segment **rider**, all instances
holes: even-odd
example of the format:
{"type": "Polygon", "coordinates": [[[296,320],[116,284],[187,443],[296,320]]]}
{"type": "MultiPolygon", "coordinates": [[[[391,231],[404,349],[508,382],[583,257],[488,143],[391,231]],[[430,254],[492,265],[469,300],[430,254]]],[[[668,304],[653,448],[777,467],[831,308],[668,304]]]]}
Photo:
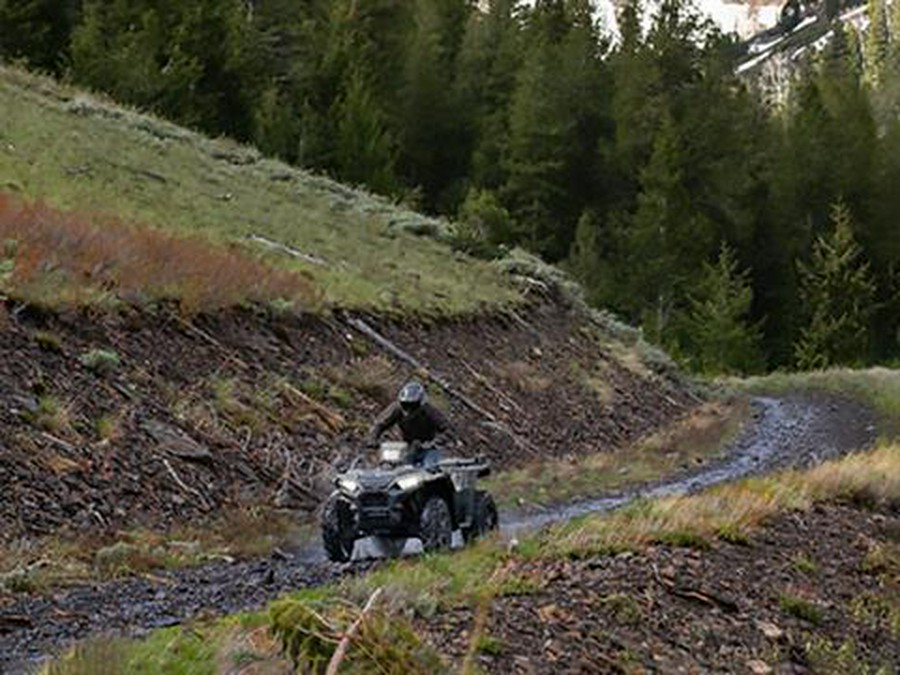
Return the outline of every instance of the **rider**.
{"type": "Polygon", "coordinates": [[[384,433],[395,425],[399,426],[404,441],[414,447],[415,451],[413,462],[429,465],[437,463],[440,457],[439,451],[433,443],[438,434],[451,434],[451,429],[448,421],[442,412],[428,402],[425,388],[419,381],[413,380],[404,385],[400,391],[397,400],[386,408],[378,417],[372,427],[369,436],[369,445],[377,446],[379,439],[384,433]]]}

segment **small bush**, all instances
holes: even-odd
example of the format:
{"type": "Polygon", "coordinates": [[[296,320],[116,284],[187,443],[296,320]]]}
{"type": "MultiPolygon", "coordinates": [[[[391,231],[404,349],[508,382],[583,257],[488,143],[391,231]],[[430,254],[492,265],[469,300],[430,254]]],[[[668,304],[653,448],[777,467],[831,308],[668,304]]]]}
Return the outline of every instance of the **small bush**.
{"type": "Polygon", "coordinates": [[[626,593],[614,593],[605,597],[601,600],[601,604],[612,616],[617,623],[633,626],[639,625],[643,620],[644,616],[640,606],[634,598],[626,593]]]}
{"type": "Polygon", "coordinates": [[[95,424],[95,430],[97,435],[100,440],[105,441],[113,440],[119,436],[121,432],[118,421],[115,417],[104,415],[97,420],[95,424]]]}
{"type": "Polygon", "coordinates": [[[894,571],[900,574],[900,546],[885,544],[878,544],[871,548],[861,562],[861,570],[866,573],[871,574],[882,574],[894,571]]]}
{"type": "Polygon", "coordinates": [[[861,623],[871,630],[881,631],[887,629],[894,637],[900,637],[900,598],[892,596],[886,597],[874,592],[865,592],[854,598],[849,604],[849,611],[854,620],[861,623]]]}
{"type": "Polygon", "coordinates": [[[38,585],[32,573],[26,569],[18,568],[0,575],[0,589],[10,593],[28,593],[34,591],[38,585]]]}
{"type": "Polygon", "coordinates": [[[821,607],[815,603],[805,598],[785,593],[779,597],[779,606],[783,612],[791,615],[815,625],[821,624],[824,618],[823,612],[821,607]]]}
{"type": "Polygon", "coordinates": [[[38,399],[36,409],[25,414],[24,418],[39,428],[49,432],[56,432],[68,428],[70,423],[68,408],[55,397],[46,393],[38,399]]]}
{"type": "Polygon", "coordinates": [[[803,573],[810,574],[817,572],[819,568],[817,564],[804,554],[797,554],[792,561],[795,569],[803,573]]]}
{"type": "Polygon", "coordinates": [[[93,349],[81,355],[79,359],[80,363],[86,368],[92,372],[99,375],[105,375],[110,374],[116,370],[121,365],[121,360],[119,356],[115,351],[100,349],[93,349]]]}
{"type": "Polygon", "coordinates": [[[94,565],[97,572],[102,578],[117,578],[162,567],[166,564],[161,554],[136,544],[121,541],[99,550],[94,555],[94,565]]]}
{"type": "Polygon", "coordinates": [[[63,350],[62,345],[61,338],[54,333],[47,331],[37,331],[34,335],[34,340],[38,347],[44,351],[55,353],[62,353],[63,350]]]}
{"type": "Polygon", "coordinates": [[[886,675],[893,672],[889,663],[877,669],[870,666],[864,657],[858,654],[856,646],[852,638],[837,644],[824,637],[814,636],[805,643],[804,650],[810,671],[819,675],[886,675]]]}
{"type": "Polygon", "coordinates": [[[496,637],[488,635],[483,635],[478,638],[475,647],[476,651],[482,654],[497,656],[502,655],[505,649],[505,645],[503,641],[496,637]]]}

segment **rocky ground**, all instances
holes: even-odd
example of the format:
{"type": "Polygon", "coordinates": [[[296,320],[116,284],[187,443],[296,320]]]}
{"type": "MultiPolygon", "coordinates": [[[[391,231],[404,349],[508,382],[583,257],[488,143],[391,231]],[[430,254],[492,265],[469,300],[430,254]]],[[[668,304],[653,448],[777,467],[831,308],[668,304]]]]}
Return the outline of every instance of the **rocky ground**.
{"type": "MultiPolygon", "coordinates": [[[[162,528],[203,521],[228,508],[266,504],[313,511],[320,502],[334,466],[355,456],[368,422],[416,369],[350,326],[346,317],[278,317],[249,311],[184,319],[171,312],[55,315],[10,304],[0,314],[0,460],[0,542],[43,535],[94,532],[102,536],[124,528],[162,528]]],[[[487,454],[501,468],[549,457],[573,457],[626,443],[682,413],[697,401],[682,384],[643,365],[634,347],[622,345],[580,315],[555,305],[539,304],[518,314],[450,322],[368,322],[459,394],[449,395],[432,385],[433,397],[457,422],[463,452],[487,454]]]]}
{"type": "MultiPolygon", "coordinates": [[[[528,573],[543,586],[536,595],[495,599],[483,619],[484,630],[475,659],[484,672],[509,673],[579,672],[588,673],[893,673],[900,662],[900,511],[870,511],[851,505],[820,505],[809,512],[785,514],[742,543],[709,542],[710,550],[656,546],[639,555],[631,553],[573,561],[526,563],[528,573]]],[[[469,610],[444,613],[421,625],[431,640],[461,663],[470,649],[476,618],[469,610]]]]}

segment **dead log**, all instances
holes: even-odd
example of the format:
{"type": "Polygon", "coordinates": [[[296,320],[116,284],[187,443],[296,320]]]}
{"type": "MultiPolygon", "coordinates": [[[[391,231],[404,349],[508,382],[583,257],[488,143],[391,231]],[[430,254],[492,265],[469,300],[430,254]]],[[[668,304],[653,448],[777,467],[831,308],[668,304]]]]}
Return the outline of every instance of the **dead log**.
{"type": "Polygon", "coordinates": [[[283,253],[289,256],[303,261],[312,264],[320,266],[329,266],[327,261],[319,257],[309,254],[259,235],[253,235],[247,236],[247,240],[261,245],[266,248],[283,253]]]}

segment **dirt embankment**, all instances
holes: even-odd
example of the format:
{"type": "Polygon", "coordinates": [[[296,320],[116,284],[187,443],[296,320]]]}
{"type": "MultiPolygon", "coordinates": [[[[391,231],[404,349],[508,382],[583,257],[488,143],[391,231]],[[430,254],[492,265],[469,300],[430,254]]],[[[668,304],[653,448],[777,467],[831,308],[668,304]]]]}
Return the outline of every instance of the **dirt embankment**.
{"type": "MultiPolygon", "coordinates": [[[[70,531],[107,533],[138,527],[160,528],[210,517],[229,507],[279,504],[310,511],[316,509],[333,463],[352,458],[371,418],[413,370],[337,317],[274,317],[248,311],[186,320],[170,312],[59,316],[8,305],[2,310],[0,388],[0,540],[70,531]]],[[[431,324],[366,321],[493,417],[489,422],[457,399],[432,386],[434,397],[456,420],[465,453],[486,453],[502,468],[543,457],[576,456],[621,445],[684,411],[696,400],[678,383],[643,366],[634,347],[622,346],[580,315],[557,306],[541,305],[518,314],[431,324]]]]}
{"type": "Polygon", "coordinates": [[[570,561],[519,563],[542,590],[525,596],[497,598],[480,619],[469,609],[449,611],[419,624],[424,633],[458,664],[464,662],[473,644],[473,627],[483,626],[474,660],[487,673],[840,673],[893,672],[900,660],[900,512],[874,512],[847,505],[819,505],[810,511],[785,514],[742,543],[710,542],[711,550],[657,546],[639,554],[628,553],[570,561]]]}

